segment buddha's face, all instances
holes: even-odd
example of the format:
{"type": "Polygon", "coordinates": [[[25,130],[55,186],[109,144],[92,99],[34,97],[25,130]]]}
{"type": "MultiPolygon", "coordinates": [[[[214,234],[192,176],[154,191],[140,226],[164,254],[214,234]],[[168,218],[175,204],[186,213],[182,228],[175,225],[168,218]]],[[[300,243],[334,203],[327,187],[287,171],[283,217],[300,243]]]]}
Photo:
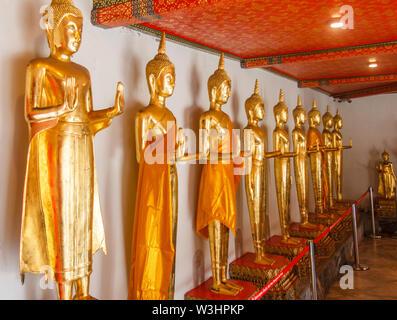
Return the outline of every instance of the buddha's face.
{"type": "Polygon", "coordinates": [[[305,112],[301,111],[300,111],[295,114],[294,119],[296,126],[301,127],[299,126],[303,126],[306,120],[306,116],[305,112]]]}
{"type": "Polygon", "coordinates": [[[328,130],[329,130],[334,126],[334,122],[333,118],[329,117],[325,119],[324,120],[323,124],[325,129],[328,130]]]}
{"type": "Polygon", "coordinates": [[[280,125],[284,125],[288,120],[288,109],[284,107],[280,107],[275,113],[276,122],[280,125]]]}
{"type": "Polygon", "coordinates": [[[224,81],[220,86],[216,92],[215,98],[215,102],[218,104],[222,105],[227,103],[230,97],[231,93],[231,85],[230,81],[224,81]]]}
{"type": "Polygon", "coordinates": [[[257,121],[262,121],[264,118],[265,111],[264,110],[264,103],[260,103],[256,105],[254,109],[254,116],[257,121]]]}
{"type": "Polygon", "coordinates": [[[83,19],[80,17],[76,17],[72,15],[66,15],[54,30],[48,29],[48,33],[52,33],[52,36],[49,36],[50,47],[55,49],[56,53],[64,55],[71,56],[79,50],[81,42],[82,34],[83,19]]]}
{"type": "Polygon", "coordinates": [[[313,112],[310,116],[310,122],[312,127],[318,127],[321,123],[321,116],[320,112],[313,112]]]}
{"type": "Polygon", "coordinates": [[[175,86],[175,69],[172,67],[166,67],[160,74],[156,81],[156,93],[160,96],[164,97],[165,98],[172,96],[174,92],[175,86]]]}
{"type": "Polygon", "coordinates": [[[335,124],[335,128],[338,129],[342,129],[343,127],[343,120],[340,118],[336,120],[334,126],[335,124]]]}
{"type": "Polygon", "coordinates": [[[383,157],[383,161],[385,162],[389,161],[389,154],[385,153],[381,156],[383,157]]]}

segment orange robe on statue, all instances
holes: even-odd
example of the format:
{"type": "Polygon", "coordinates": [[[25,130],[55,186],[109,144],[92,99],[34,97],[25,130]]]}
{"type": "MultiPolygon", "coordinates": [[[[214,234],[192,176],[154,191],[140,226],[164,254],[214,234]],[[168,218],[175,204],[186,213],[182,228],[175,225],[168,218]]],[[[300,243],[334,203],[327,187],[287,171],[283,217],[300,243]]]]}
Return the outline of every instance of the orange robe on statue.
{"type": "MultiPolygon", "coordinates": [[[[324,145],[322,136],[321,132],[316,129],[310,128],[309,128],[307,136],[307,147],[310,148],[316,148],[318,144],[321,148],[324,145]]],[[[322,174],[323,196],[323,207],[325,211],[326,209],[327,200],[329,195],[329,190],[327,178],[327,175],[325,159],[325,153],[322,149],[321,151],[322,163],[322,174]]]]}
{"type": "MultiPolygon", "coordinates": [[[[199,235],[205,239],[208,239],[208,226],[215,221],[219,221],[235,234],[236,230],[236,200],[235,196],[241,175],[234,175],[234,168],[241,167],[245,164],[236,164],[231,161],[224,163],[220,159],[217,164],[208,163],[203,166],[200,185],[199,194],[197,214],[196,230],[199,235]]],[[[232,146],[232,139],[225,139],[218,149],[219,153],[229,153],[234,149],[227,145],[229,142],[232,146]]],[[[233,126],[229,120],[229,137],[232,137],[233,126]]]]}
{"type": "Polygon", "coordinates": [[[167,155],[175,152],[176,138],[176,126],[165,135],[150,143],[149,141],[141,155],[134,221],[132,249],[132,259],[128,300],[167,300],[175,255],[175,250],[173,242],[172,227],[173,212],[170,169],[171,165],[167,163],[167,155]],[[145,161],[145,154],[150,154],[163,160],[162,164],[156,163],[150,164],[145,161]]]}

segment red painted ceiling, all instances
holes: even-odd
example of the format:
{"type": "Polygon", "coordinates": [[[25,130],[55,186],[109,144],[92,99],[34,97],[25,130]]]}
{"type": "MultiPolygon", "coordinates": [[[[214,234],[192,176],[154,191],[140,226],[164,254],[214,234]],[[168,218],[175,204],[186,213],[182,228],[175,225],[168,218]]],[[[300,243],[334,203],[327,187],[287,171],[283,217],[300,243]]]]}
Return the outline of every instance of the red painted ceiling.
{"type": "MultiPolygon", "coordinates": [[[[231,54],[242,59],[274,56],[297,53],[305,58],[289,63],[272,61],[272,69],[291,76],[297,80],[340,78],[380,74],[397,73],[397,50],[384,50],[390,42],[397,41],[397,0],[391,0],[178,0],[94,0],[95,23],[109,27],[133,25],[138,23],[150,28],[166,32],[180,38],[231,54]],[[340,8],[344,5],[350,5],[354,11],[354,30],[331,29],[330,23],[339,20],[337,16],[340,8]],[[338,56],[326,59],[312,59],[314,51],[323,50],[325,54],[332,49],[340,50],[338,56]],[[370,52],[359,53],[355,47],[372,45],[370,52]],[[379,66],[374,69],[368,68],[369,58],[375,58],[379,66]]],[[[347,92],[357,87],[350,83],[326,91],[330,93],[347,92]]],[[[379,85],[372,80],[374,86],[379,85]]]]}

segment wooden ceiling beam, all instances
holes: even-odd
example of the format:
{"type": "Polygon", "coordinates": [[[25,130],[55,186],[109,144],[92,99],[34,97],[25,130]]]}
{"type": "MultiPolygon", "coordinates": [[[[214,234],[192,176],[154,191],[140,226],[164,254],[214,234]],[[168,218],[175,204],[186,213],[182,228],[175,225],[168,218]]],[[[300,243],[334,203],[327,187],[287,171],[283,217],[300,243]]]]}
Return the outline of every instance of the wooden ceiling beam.
{"type": "Polygon", "coordinates": [[[368,83],[385,81],[397,81],[397,73],[392,73],[388,74],[370,75],[364,76],[344,77],[342,78],[322,79],[298,80],[298,88],[314,88],[324,86],[329,86],[342,85],[362,83],[368,83]]]}
{"type": "Polygon", "coordinates": [[[284,54],[261,57],[246,59],[242,59],[241,64],[242,68],[260,68],[283,64],[309,62],[332,60],[351,57],[365,56],[377,54],[392,53],[397,53],[397,41],[388,41],[390,42],[385,42],[370,44],[323,50],[304,52],[300,53],[284,54]]]}
{"type": "Polygon", "coordinates": [[[337,94],[332,95],[333,98],[340,101],[340,102],[345,101],[350,101],[351,99],[358,98],[375,95],[379,94],[392,93],[397,93],[397,83],[393,83],[393,84],[364,89],[357,90],[343,93],[337,94]]]}

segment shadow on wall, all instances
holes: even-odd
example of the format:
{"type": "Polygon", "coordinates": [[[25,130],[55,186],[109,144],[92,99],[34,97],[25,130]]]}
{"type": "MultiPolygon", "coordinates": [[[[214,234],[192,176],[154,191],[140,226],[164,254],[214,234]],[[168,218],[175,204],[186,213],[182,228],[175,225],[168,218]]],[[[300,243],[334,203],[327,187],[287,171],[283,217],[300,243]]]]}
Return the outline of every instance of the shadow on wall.
{"type": "MultiPolygon", "coordinates": [[[[204,247],[207,243],[199,237],[196,232],[196,214],[200,182],[201,172],[201,166],[197,164],[190,164],[189,167],[188,181],[189,195],[191,195],[188,202],[189,204],[188,211],[191,215],[191,220],[193,221],[192,230],[194,234],[194,248],[197,250],[193,256],[192,266],[193,270],[193,278],[194,286],[197,286],[203,282],[205,277],[205,268],[204,247]]],[[[199,138],[200,118],[205,109],[198,105],[199,94],[201,90],[201,84],[199,74],[199,72],[195,63],[192,63],[191,74],[190,88],[192,100],[192,104],[184,109],[184,122],[186,127],[194,131],[196,140],[192,141],[187,140],[187,144],[189,153],[199,152],[199,138]]]]}
{"type": "MultiPolygon", "coordinates": [[[[243,253],[243,240],[242,233],[241,229],[243,229],[243,218],[245,198],[244,185],[244,178],[242,175],[236,194],[237,213],[236,222],[236,227],[235,248],[235,257],[241,257],[243,253]]],[[[232,96],[231,103],[231,111],[225,110],[224,111],[229,114],[232,120],[234,129],[239,129],[241,134],[243,127],[245,126],[239,117],[240,109],[243,108],[244,110],[244,105],[240,105],[240,98],[238,92],[234,91],[232,96]]],[[[242,137],[240,134],[240,142],[242,137]]]]}
{"type": "Polygon", "coordinates": [[[136,58],[132,59],[129,50],[125,49],[125,61],[130,61],[126,70],[128,76],[125,84],[126,88],[134,88],[134,90],[126,90],[126,110],[123,116],[122,131],[124,156],[122,167],[123,176],[122,183],[122,198],[124,246],[126,261],[125,267],[128,284],[131,264],[132,239],[134,218],[136,196],[136,192],[138,180],[139,165],[137,159],[135,133],[135,116],[138,111],[145,107],[141,102],[134,101],[134,97],[138,95],[136,91],[138,90],[140,81],[146,81],[145,76],[142,72],[142,62],[136,58]]]}
{"type": "MultiPolygon", "coordinates": [[[[36,28],[31,27],[38,24],[37,15],[32,15],[32,12],[39,13],[41,4],[33,0],[33,2],[26,2],[23,10],[19,10],[21,17],[17,20],[24,25],[19,25],[23,33],[21,36],[24,39],[29,39],[29,44],[32,48],[26,52],[14,53],[6,65],[8,74],[3,74],[4,78],[9,79],[11,89],[8,93],[11,98],[6,100],[12,101],[11,105],[2,107],[9,108],[8,112],[11,131],[9,135],[11,139],[12,146],[10,152],[9,175],[5,182],[8,190],[4,224],[3,235],[5,246],[5,256],[9,259],[3,262],[7,269],[12,268],[11,272],[18,273],[19,263],[19,244],[21,228],[23,194],[29,138],[29,134],[28,125],[25,120],[25,82],[26,68],[30,60],[39,55],[45,43],[45,39],[44,32],[38,33],[36,28]]],[[[26,299],[52,299],[54,292],[49,290],[40,290],[38,285],[40,276],[32,276],[30,282],[25,284],[24,291],[26,299]]],[[[14,285],[19,286],[18,281],[14,285]]]]}

